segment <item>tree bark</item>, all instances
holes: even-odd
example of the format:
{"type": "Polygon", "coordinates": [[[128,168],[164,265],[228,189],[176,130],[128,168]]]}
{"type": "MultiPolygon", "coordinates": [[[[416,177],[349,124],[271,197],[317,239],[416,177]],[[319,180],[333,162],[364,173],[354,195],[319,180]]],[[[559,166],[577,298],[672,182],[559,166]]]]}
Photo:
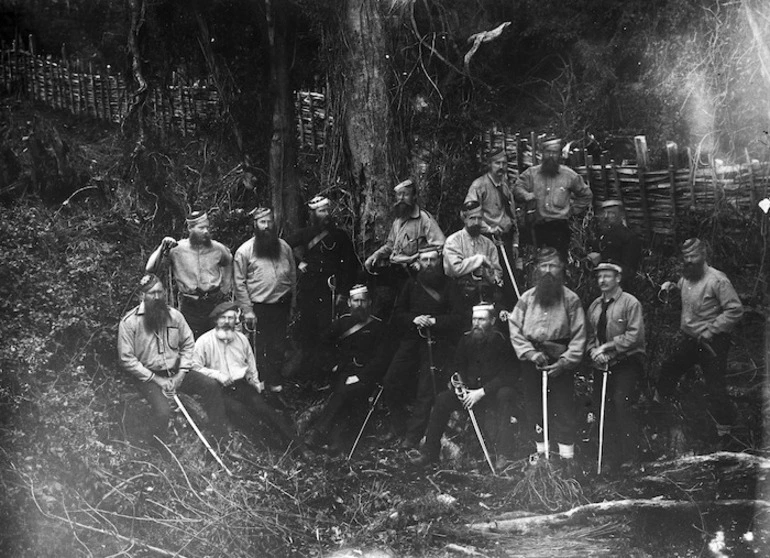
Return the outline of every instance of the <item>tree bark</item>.
{"type": "Polygon", "coordinates": [[[271,89],[273,102],[272,133],[269,154],[269,183],[271,199],[277,222],[290,230],[297,229],[299,222],[299,177],[296,169],[297,157],[297,147],[294,108],[294,99],[290,79],[289,21],[288,3],[281,0],[265,0],[265,5],[270,53],[270,67],[271,89]]]}
{"type": "Polygon", "coordinates": [[[386,33],[380,0],[347,0],[342,16],[343,56],[341,71],[345,81],[337,80],[337,90],[332,93],[342,100],[342,123],[348,155],[351,184],[359,219],[359,241],[369,249],[374,242],[382,242],[387,234],[389,223],[387,217],[390,211],[391,187],[399,179],[394,138],[393,122],[387,85],[388,70],[386,33]]]}
{"type": "Polygon", "coordinates": [[[138,131],[138,137],[131,157],[136,157],[144,150],[146,137],[144,113],[146,99],[149,91],[144,75],[140,43],[141,31],[145,21],[145,0],[128,0],[131,18],[131,24],[128,35],[128,48],[132,61],[132,73],[137,85],[129,112],[125,118],[124,123],[135,117],[137,121],[138,131]]]}

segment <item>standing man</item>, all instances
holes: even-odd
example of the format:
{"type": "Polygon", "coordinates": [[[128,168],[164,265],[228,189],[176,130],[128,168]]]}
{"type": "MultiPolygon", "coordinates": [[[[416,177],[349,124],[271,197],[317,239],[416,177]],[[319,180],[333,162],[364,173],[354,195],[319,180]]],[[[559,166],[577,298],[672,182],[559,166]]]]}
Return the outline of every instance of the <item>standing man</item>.
{"type": "Polygon", "coordinates": [[[279,392],[283,390],[281,375],[289,317],[295,303],[296,291],[296,269],[294,257],[290,246],[278,236],[272,209],[260,207],[253,211],[255,232],[254,237],[243,243],[236,252],[234,262],[235,297],[244,315],[246,328],[255,332],[255,355],[265,383],[269,392],[279,392]]]}
{"type": "Polygon", "coordinates": [[[438,247],[427,247],[420,250],[418,261],[420,268],[416,277],[407,282],[399,295],[394,313],[394,322],[400,333],[400,341],[383,381],[383,396],[390,412],[391,432],[384,441],[397,437],[403,450],[415,447],[423,436],[438,387],[445,385],[447,377],[440,373],[461,327],[460,296],[455,283],[444,274],[438,247]],[[406,404],[414,390],[415,379],[417,384],[413,415],[407,421],[406,404]]]}
{"type": "Polygon", "coordinates": [[[510,342],[495,327],[497,313],[493,304],[481,304],[473,307],[472,328],[461,337],[456,351],[453,370],[459,373],[468,390],[461,401],[453,389],[442,391],[437,397],[428,424],[425,443],[416,464],[423,465],[439,461],[440,441],[452,412],[466,409],[481,413],[488,445],[494,444],[497,456],[496,469],[504,468],[513,455],[514,443],[514,430],[511,420],[514,412],[515,394],[515,384],[518,377],[518,368],[510,342]]]}
{"type": "Polygon", "coordinates": [[[551,246],[558,250],[563,262],[568,262],[568,252],[571,236],[569,221],[570,215],[583,213],[592,203],[592,192],[579,175],[572,169],[560,164],[562,152],[560,139],[550,139],[543,143],[543,157],[542,164],[531,167],[522,173],[515,184],[514,191],[518,198],[533,206],[534,223],[532,227],[533,241],[537,247],[551,246]]]}
{"type": "MultiPolygon", "coordinates": [[[[520,362],[527,414],[528,430],[531,436],[542,430],[541,378],[543,369],[548,373],[548,383],[549,439],[558,443],[559,456],[564,460],[572,460],[574,456],[575,422],[573,373],[582,360],[586,342],[585,316],[579,297],[564,285],[564,264],[558,251],[551,247],[538,250],[536,262],[536,286],[523,293],[509,317],[510,339],[520,362]]],[[[537,441],[537,453],[544,453],[545,447],[543,441],[537,441]]]]}
{"type": "Polygon", "coordinates": [[[644,322],[641,304],[634,296],[622,291],[622,267],[612,262],[602,262],[594,269],[601,294],[590,306],[587,313],[589,322],[588,351],[594,366],[593,383],[593,397],[595,409],[600,409],[604,373],[608,373],[607,398],[609,404],[606,417],[607,461],[609,466],[635,462],[637,458],[638,422],[632,407],[638,399],[638,383],[643,374],[646,351],[644,322]]]}
{"type": "Polygon", "coordinates": [[[143,276],[140,282],[140,304],[125,315],[119,324],[118,337],[118,354],[121,367],[133,376],[138,390],[151,406],[150,429],[153,443],[167,441],[168,425],[172,410],[171,401],[176,390],[200,395],[210,423],[211,431],[217,442],[222,442],[228,437],[228,426],[221,394],[216,381],[192,369],[194,342],[192,333],[181,312],[167,306],[165,288],[156,275],[143,276]]]}
{"type": "Polygon", "coordinates": [[[391,300],[399,293],[401,288],[409,277],[409,267],[413,265],[417,259],[418,249],[422,246],[430,245],[441,248],[445,241],[445,236],[433,216],[418,206],[416,199],[416,187],[412,180],[405,180],[397,185],[394,189],[396,200],[394,207],[395,218],[385,243],[367,258],[364,265],[368,273],[379,274],[386,273],[385,287],[390,291],[391,300]]]}
{"type": "Polygon", "coordinates": [[[628,292],[633,292],[634,282],[642,257],[642,242],[639,236],[627,226],[623,203],[619,200],[607,200],[602,202],[598,222],[600,235],[598,248],[598,252],[593,252],[588,255],[595,266],[601,261],[612,261],[622,268],[621,287],[628,292]]]}
{"type": "Polygon", "coordinates": [[[359,266],[352,243],[346,232],[336,226],[331,216],[331,205],[329,199],[321,196],[316,196],[308,202],[310,226],[299,230],[287,239],[288,244],[293,248],[299,271],[297,294],[297,304],[299,312],[298,339],[303,355],[303,369],[313,368],[319,357],[321,334],[328,330],[332,320],[336,318],[336,309],[343,301],[355,281],[359,266]]]}
{"type": "MultiPolygon", "coordinates": [[[[507,156],[504,147],[497,147],[490,152],[487,159],[488,171],[483,175],[472,182],[465,199],[465,203],[475,201],[480,204],[482,212],[481,233],[493,241],[499,250],[504,250],[513,269],[518,256],[519,242],[519,232],[516,217],[516,206],[512,189],[508,182],[507,175],[507,156]]],[[[504,290],[507,309],[510,308],[515,300],[515,293],[510,279],[506,272],[504,290]]]]}
{"type": "Polygon", "coordinates": [[[195,341],[193,368],[217,382],[217,390],[221,392],[228,414],[237,418],[239,424],[256,433],[257,422],[261,420],[279,433],[280,437],[287,443],[293,442],[305,458],[312,457],[297,438],[292,426],[271,407],[267,404],[261,394],[265,385],[260,381],[253,352],[247,337],[235,329],[238,319],[238,304],[234,302],[222,302],[212,311],[211,318],[216,321],[215,329],[207,332],[195,341]]]}
{"type": "Polygon", "coordinates": [[[706,247],[699,238],[691,238],[684,242],[681,249],[684,262],[681,278],[677,284],[681,292],[682,311],[680,324],[681,334],[675,351],[662,363],[657,386],[658,395],[670,400],[674,399],[679,381],[682,376],[692,371],[694,365],[699,364],[704,376],[708,398],[708,409],[717,426],[717,433],[721,436],[727,434],[736,417],[736,410],[726,391],[725,373],[731,333],[743,314],[742,304],[730,281],[724,273],[708,265],[706,259],[706,247]]]}
{"type": "Polygon", "coordinates": [[[157,274],[167,259],[170,264],[179,294],[181,311],[196,338],[213,326],[208,316],[218,303],[224,301],[230,293],[232,281],[232,255],[227,247],[211,238],[209,218],[206,212],[197,211],[190,214],[186,220],[189,237],[178,242],[170,237],[165,237],[149,258],[146,267],[147,273],[157,274]]]}
{"type": "Polygon", "coordinates": [[[483,211],[479,201],[471,200],[464,203],[461,213],[464,223],[464,228],[450,235],[445,242],[443,256],[443,266],[445,274],[449,277],[455,279],[463,296],[463,316],[470,319],[473,306],[484,300],[500,302],[498,293],[503,284],[503,275],[495,245],[490,239],[482,235],[483,211]]]}

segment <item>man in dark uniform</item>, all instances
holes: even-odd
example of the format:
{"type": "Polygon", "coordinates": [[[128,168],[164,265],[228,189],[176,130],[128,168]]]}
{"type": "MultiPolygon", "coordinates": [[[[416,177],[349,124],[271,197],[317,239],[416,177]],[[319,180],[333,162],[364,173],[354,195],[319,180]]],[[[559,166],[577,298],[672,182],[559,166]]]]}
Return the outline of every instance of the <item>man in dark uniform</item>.
{"type": "Polygon", "coordinates": [[[452,412],[466,408],[482,414],[488,449],[494,441],[497,455],[496,468],[503,468],[512,456],[514,444],[514,431],[510,420],[514,410],[514,387],[518,374],[518,364],[510,341],[495,328],[496,314],[494,304],[481,304],[473,307],[472,329],[463,335],[457,347],[453,370],[458,372],[468,389],[460,400],[453,389],[442,392],[437,396],[426,431],[425,443],[420,456],[413,462],[419,465],[437,462],[439,457],[440,441],[452,412]]]}
{"type": "Polygon", "coordinates": [[[625,292],[633,292],[634,282],[642,257],[642,243],[640,237],[627,226],[623,204],[620,200],[607,200],[602,202],[598,221],[600,234],[597,250],[587,255],[595,266],[601,261],[611,261],[621,266],[622,272],[622,279],[621,286],[625,292]]]}
{"type": "Polygon", "coordinates": [[[330,451],[335,452],[340,450],[352,425],[356,407],[363,402],[375,391],[387,368],[390,353],[386,337],[386,327],[379,318],[371,314],[371,300],[367,287],[363,285],[355,285],[350,291],[348,301],[351,313],[342,316],[333,322],[327,337],[335,347],[337,382],[330,398],[316,422],[308,431],[307,439],[309,444],[319,446],[327,443],[330,451]]]}
{"type": "Polygon", "coordinates": [[[439,249],[433,245],[420,250],[418,259],[420,270],[415,278],[410,279],[404,286],[398,298],[394,312],[394,323],[399,328],[400,342],[385,376],[383,396],[390,413],[392,432],[382,440],[387,441],[396,437],[401,438],[401,447],[405,449],[417,446],[424,433],[438,386],[445,385],[446,377],[439,373],[453,344],[456,340],[461,324],[461,297],[454,281],[444,274],[439,249]],[[413,413],[407,422],[405,404],[413,391],[415,378],[417,386],[413,413]]]}
{"type": "Polygon", "coordinates": [[[308,202],[310,223],[308,227],[299,230],[288,238],[287,242],[293,249],[298,268],[297,305],[300,315],[298,323],[297,340],[303,353],[302,367],[307,375],[310,368],[318,368],[311,363],[318,360],[322,332],[327,331],[336,314],[336,310],[354,283],[359,266],[352,243],[346,232],[336,226],[330,214],[331,208],[330,199],[317,195],[308,202]]]}

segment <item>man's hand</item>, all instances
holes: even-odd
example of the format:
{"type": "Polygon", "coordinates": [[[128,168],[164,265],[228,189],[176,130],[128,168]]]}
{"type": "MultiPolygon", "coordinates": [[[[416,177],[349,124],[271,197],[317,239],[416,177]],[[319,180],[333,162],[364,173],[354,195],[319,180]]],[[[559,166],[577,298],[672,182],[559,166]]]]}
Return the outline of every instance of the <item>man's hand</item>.
{"type": "Polygon", "coordinates": [[[164,251],[167,251],[177,246],[177,241],[173,238],[169,236],[165,236],[161,242],[161,246],[164,251]]]}
{"type": "Polygon", "coordinates": [[[175,393],[182,383],[184,379],[186,374],[186,370],[179,370],[176,375],[169,379],[172,385],[170,392],[175,393]]]}
{"type": "Polygon", "coordinates": [[[302,261],[298,264],[298,270],[302,273],[304,274],[307,270],[309,266],[306,262],[302,261]]]}
{"type": "Polygon", "coordinates": [[[245,328],[249,331],[254,331],[257,323],[257,319],[255,315],[251,314],[247,314],[244,318],[244,324],[245,328]]]}
{"type": "Polygon", "coordinates": [[[519,256],[519,248],[517,244],[512,244],[511,248],[512,260],[517,260],[519,256]]]}
{"type": "Polygon", "coordinates": [[[555,378],[561,375],[564,369],[564,363],[560,360],[555,363],[544,367],[543,366],[543,370],[547,371],[548,376],[555,378]]]}
{"type": "Polygon", "coordinates": [[[419,328],[427,328],[432,326],[436,324],[436,319],[428,315],[419,315],[413,319],[413,323],[419,328]]]}
{"type": "Polygon", "coordinates": [[[597,350],[593,350],[591,357],[595,364],[603,365],[608,364],[610,360],[607,354],[603,352],[597,350]]]}
{"type": "Polygon", "coordinates": [[[713,339],[714,335],[708,328],[706,328],[700,333],[699,338],[701,340],[705,342],[709,342],[713,339]]]}
{"type": "Polygon", "coordinates": [[[485,390],[482,388],[478,388],[480,389],[469,390],[464,394],[463,399],[463,405],[465,409],[471,409],[479,401],[485,396],[485,390]]]}
{"type": "Polygon", "coordinates": [[[548,357],[542,352],[538,351],[534,351],[529,357],[530,361],[535,364],[538,368],[542,368],[547,366],[548,362],[548,357]]]}
{"type": "Polygon", "coordinates": [[[174,389],[173,383],[171,378],[166,378],[158,375],[154,375],[152,380],[155,384],[159,386],[164,393],[172,393],[174,389]]]}
{"type": "Polygon", "coordinates": [[[247,380],[249,384],[253,386],[257,391],[258,393],[262,393],[264,390],[264,382],[259,381],[259,379],[253,376],[248,376],[247,380]]]}
{"type": "Polygon", "coordinates": [[[375,252],[374,254],[370,255],[365,261],[364,266],[367,272],[372,273],[375,265],[378,259],[378,258],[375,252]]]}

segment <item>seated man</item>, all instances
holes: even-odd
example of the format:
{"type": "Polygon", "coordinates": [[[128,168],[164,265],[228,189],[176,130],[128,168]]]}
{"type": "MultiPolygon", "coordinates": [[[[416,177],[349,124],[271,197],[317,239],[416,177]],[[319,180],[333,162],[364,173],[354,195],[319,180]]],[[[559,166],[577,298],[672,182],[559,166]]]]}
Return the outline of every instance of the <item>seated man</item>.
{"type": "Polygon", "coordinates": [[[389,345],[385,326],[379,318],[371,314],[371,300],[366,285],[356,285],[350,290],[348,302],[351,312],[340,317],[332,325],[328,337],[329,341],[335,345],[337,361],[335,368],[338,378],[334,391],[316,422],[308,431],[308,443],[312,445],[321,445],[328,442],[330,451],[335,452],[340,451],[345,439],[345,434],[351,427],[355,407],[367,400],[383,377],[390,358],[389,345]]]}
{"type": "Polygon", "coordinates": [[[209,317],[216,322],[215,329],[205,333],[195,342],[193,368],[203,374],[215,380],[221,388],[212,388],[222,393],[227,411],[241,423],[255,429],[257,421],[262,420],[277,431],[286,442],[295,442],[302,452],[304,458],[312,457],[297,440],[293,429],[287,421],[268,405],[260,394],[264,389],[264,384],[259,379],[255,358],[246,336],[236,330],[238,304],[234,302],[223,302],[216,306],[209,317]]]}
{"type": "Polygon", "coordinates": [[[473,307],[472,329],[464,334],[457,347],[454,366],[468,389],[461,400],[450,386],[450,390],[441,392],[437,397],[427,427],[425,443],[420,456],[413,462],[420,465],[438,462],[441,438],[452,412],[463,408],[483,413],[488,446],[494,440],[498,468],[503,468],[512,456],[514,444],[514,430],[510,420],[514,410],[514,387],[518,374],[518,366],[511,343],[495,327],[496,315],[493,304],[481,304],[473,307]]]}
{"type": "Polygon", "coordinates": [[[209,419],[212,433],[218,442],[224,442],[228,435],[228,425],[221,394],[217,387],[216,381],[192,369],[194,343],[193,334],[180,312],[167,306],[165,289],[157,276],[149,274],[140,280],[140,304],[125,315],[119,324],[118,337],[118,353],[121,367],[135,378],[137,388],[152,407],[150,425],[153,444],[167,441],[168,424],[172,411],[171,399],[176,391],[199,394],[209,419]]]}

